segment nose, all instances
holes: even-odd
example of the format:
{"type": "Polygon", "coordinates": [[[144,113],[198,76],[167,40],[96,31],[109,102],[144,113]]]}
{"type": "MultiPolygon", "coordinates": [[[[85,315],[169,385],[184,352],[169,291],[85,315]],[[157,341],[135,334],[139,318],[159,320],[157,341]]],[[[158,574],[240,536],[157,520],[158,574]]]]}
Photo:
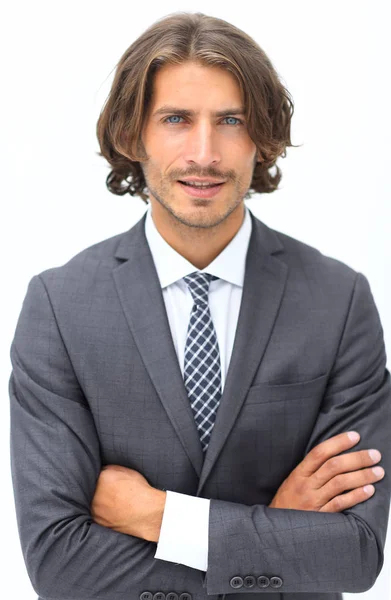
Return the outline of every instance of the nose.
{"type": "Polygon", "coordinates": [[[218,135],[211,123],[206,121],[200,121],[191,127],[187,134],[184,150],[184,158],[187,163],[191,164],[195,163],[202,167],[206,167],[212,164],[217,165],[221,160],[221,154],[219,144],[217,137],[218,135]]]}

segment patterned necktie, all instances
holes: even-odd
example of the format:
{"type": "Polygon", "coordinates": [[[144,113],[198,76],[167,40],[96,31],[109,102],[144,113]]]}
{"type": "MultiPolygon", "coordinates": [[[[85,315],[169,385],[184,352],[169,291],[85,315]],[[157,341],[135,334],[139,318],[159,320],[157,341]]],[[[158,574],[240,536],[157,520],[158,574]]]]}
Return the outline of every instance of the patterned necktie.
{"type": "Polygon", "coordinates": [[[184,381],[191,405],[204,453],[207,449],[221,395],[221,376],[220,359],[218,343],[209,307],[208,296],[210,281],[219,278],[206,273],[198,271],[184,277],[193,298],[194,303],[189,323],[185,348],[184,365],[184,381]]]}

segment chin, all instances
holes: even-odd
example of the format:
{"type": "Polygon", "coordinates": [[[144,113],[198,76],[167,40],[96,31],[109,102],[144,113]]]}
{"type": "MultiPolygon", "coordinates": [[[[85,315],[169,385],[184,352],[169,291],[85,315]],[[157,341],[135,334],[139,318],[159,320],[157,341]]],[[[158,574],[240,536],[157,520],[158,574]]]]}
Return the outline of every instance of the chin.
{"type": "Polygon", "coordinates": [[[188,226],[209,228],[214,227],[226,220],[230,213],[225,210],[222,211],[205,206],[206,207],[201,206],[194,209],[194,208],[188,211],[180,211],[175,215],[178,220],[188,226]]]}

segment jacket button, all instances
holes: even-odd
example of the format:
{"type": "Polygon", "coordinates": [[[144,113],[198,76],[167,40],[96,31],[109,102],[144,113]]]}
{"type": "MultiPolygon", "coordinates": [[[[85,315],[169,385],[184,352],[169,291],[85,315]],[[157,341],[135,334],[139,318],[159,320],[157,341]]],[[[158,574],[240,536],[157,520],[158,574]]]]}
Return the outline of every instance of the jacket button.
{"type": "Polygon", "coordinates": [[[143,591],[145,592],[142,592],[139,598],[141,599],[139,600],[153,600],[153,596],[151,592],[147,591],[143,591]]]}
{"type": "Polygon", "coordinates": [[[270,582],[269,578],[265,576],[259,576],[257,579],[258,586],[261,588],[265,588],[269,586],[270,582]]]}
{"type": "Polygon", "coordinates": [[[241,588],[243,585],[243,581],[242,577],[238,576],[234,576],[230,581],[230,586],[235,589],[241,588]]]}
{"type": "Polygon", "coordinates": [[[178,600],[179,598],[178,594],[174,592],[169,592],[166,596],[166,600],[178,600]]]}
{"type": "Polygon", "coordinates": [[[274,588],[277,588],[281,587],[283,582],[281,578],[277,576],[273,576],[275,577],[271,577],[270,582],[270,586],[274,588]]]}
{"type": "Polygon", "coordinates": [[[256,580],[254,576],[250,575],[244,577],[244,587],[249,588],[250,588],[254,587],[256,580]]]}
{"type": "Polygon", "coordinates": [[[164,593],[162,592],[156,592],[153,596],[153,600],[165,600],[166,597],[164,593]]]}
{"type": "Polygon", "coordinates": [[[192,600],[192,595],[189,593],[185,593],[187,592],[183,593],[179,596],[179,600],[192,600]]]}

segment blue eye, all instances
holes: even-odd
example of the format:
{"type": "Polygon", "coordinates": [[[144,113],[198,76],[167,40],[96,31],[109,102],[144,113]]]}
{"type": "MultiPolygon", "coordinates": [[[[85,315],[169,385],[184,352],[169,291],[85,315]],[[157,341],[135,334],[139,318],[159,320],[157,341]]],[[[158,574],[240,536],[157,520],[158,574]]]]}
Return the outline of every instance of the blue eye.
{"type": "MultiPolygon", "coordinates": [[[[167,119],[179,119],[184,118],[179,116],[179,115],[173,115],[168,117],[164,120],[167,121],[167,119]]],[[[175,123],[172,124],[174,124],[178,122],[177,120],[175,123]]]]}
{"type": "MultiPolygon", "coordinates": [[[[165,118],[163,122],[174,125],[179,123],[179,120],[173,121],[170,120],[172,119],[183,119],[183,117],[179,115],[172,115],[165,118]]],[[[238,126],[243,124],[243,122],[239,119],[235,117],[231,117],[229,116],[224,118],[224,120],[229,119],[231,119],[231,123],[228,123],[233,126],[238,126]],[[232,123],[232,120],[236,122],[232,123]]]]}
{"type": "Polygon", "coordinates": [[[240,119],[233,117],[226,117],[226,119],[229,119],[237,121],[237,123],[233,123],[233,125],[237,125],[241,124],[241,123],[240,119]]]}

